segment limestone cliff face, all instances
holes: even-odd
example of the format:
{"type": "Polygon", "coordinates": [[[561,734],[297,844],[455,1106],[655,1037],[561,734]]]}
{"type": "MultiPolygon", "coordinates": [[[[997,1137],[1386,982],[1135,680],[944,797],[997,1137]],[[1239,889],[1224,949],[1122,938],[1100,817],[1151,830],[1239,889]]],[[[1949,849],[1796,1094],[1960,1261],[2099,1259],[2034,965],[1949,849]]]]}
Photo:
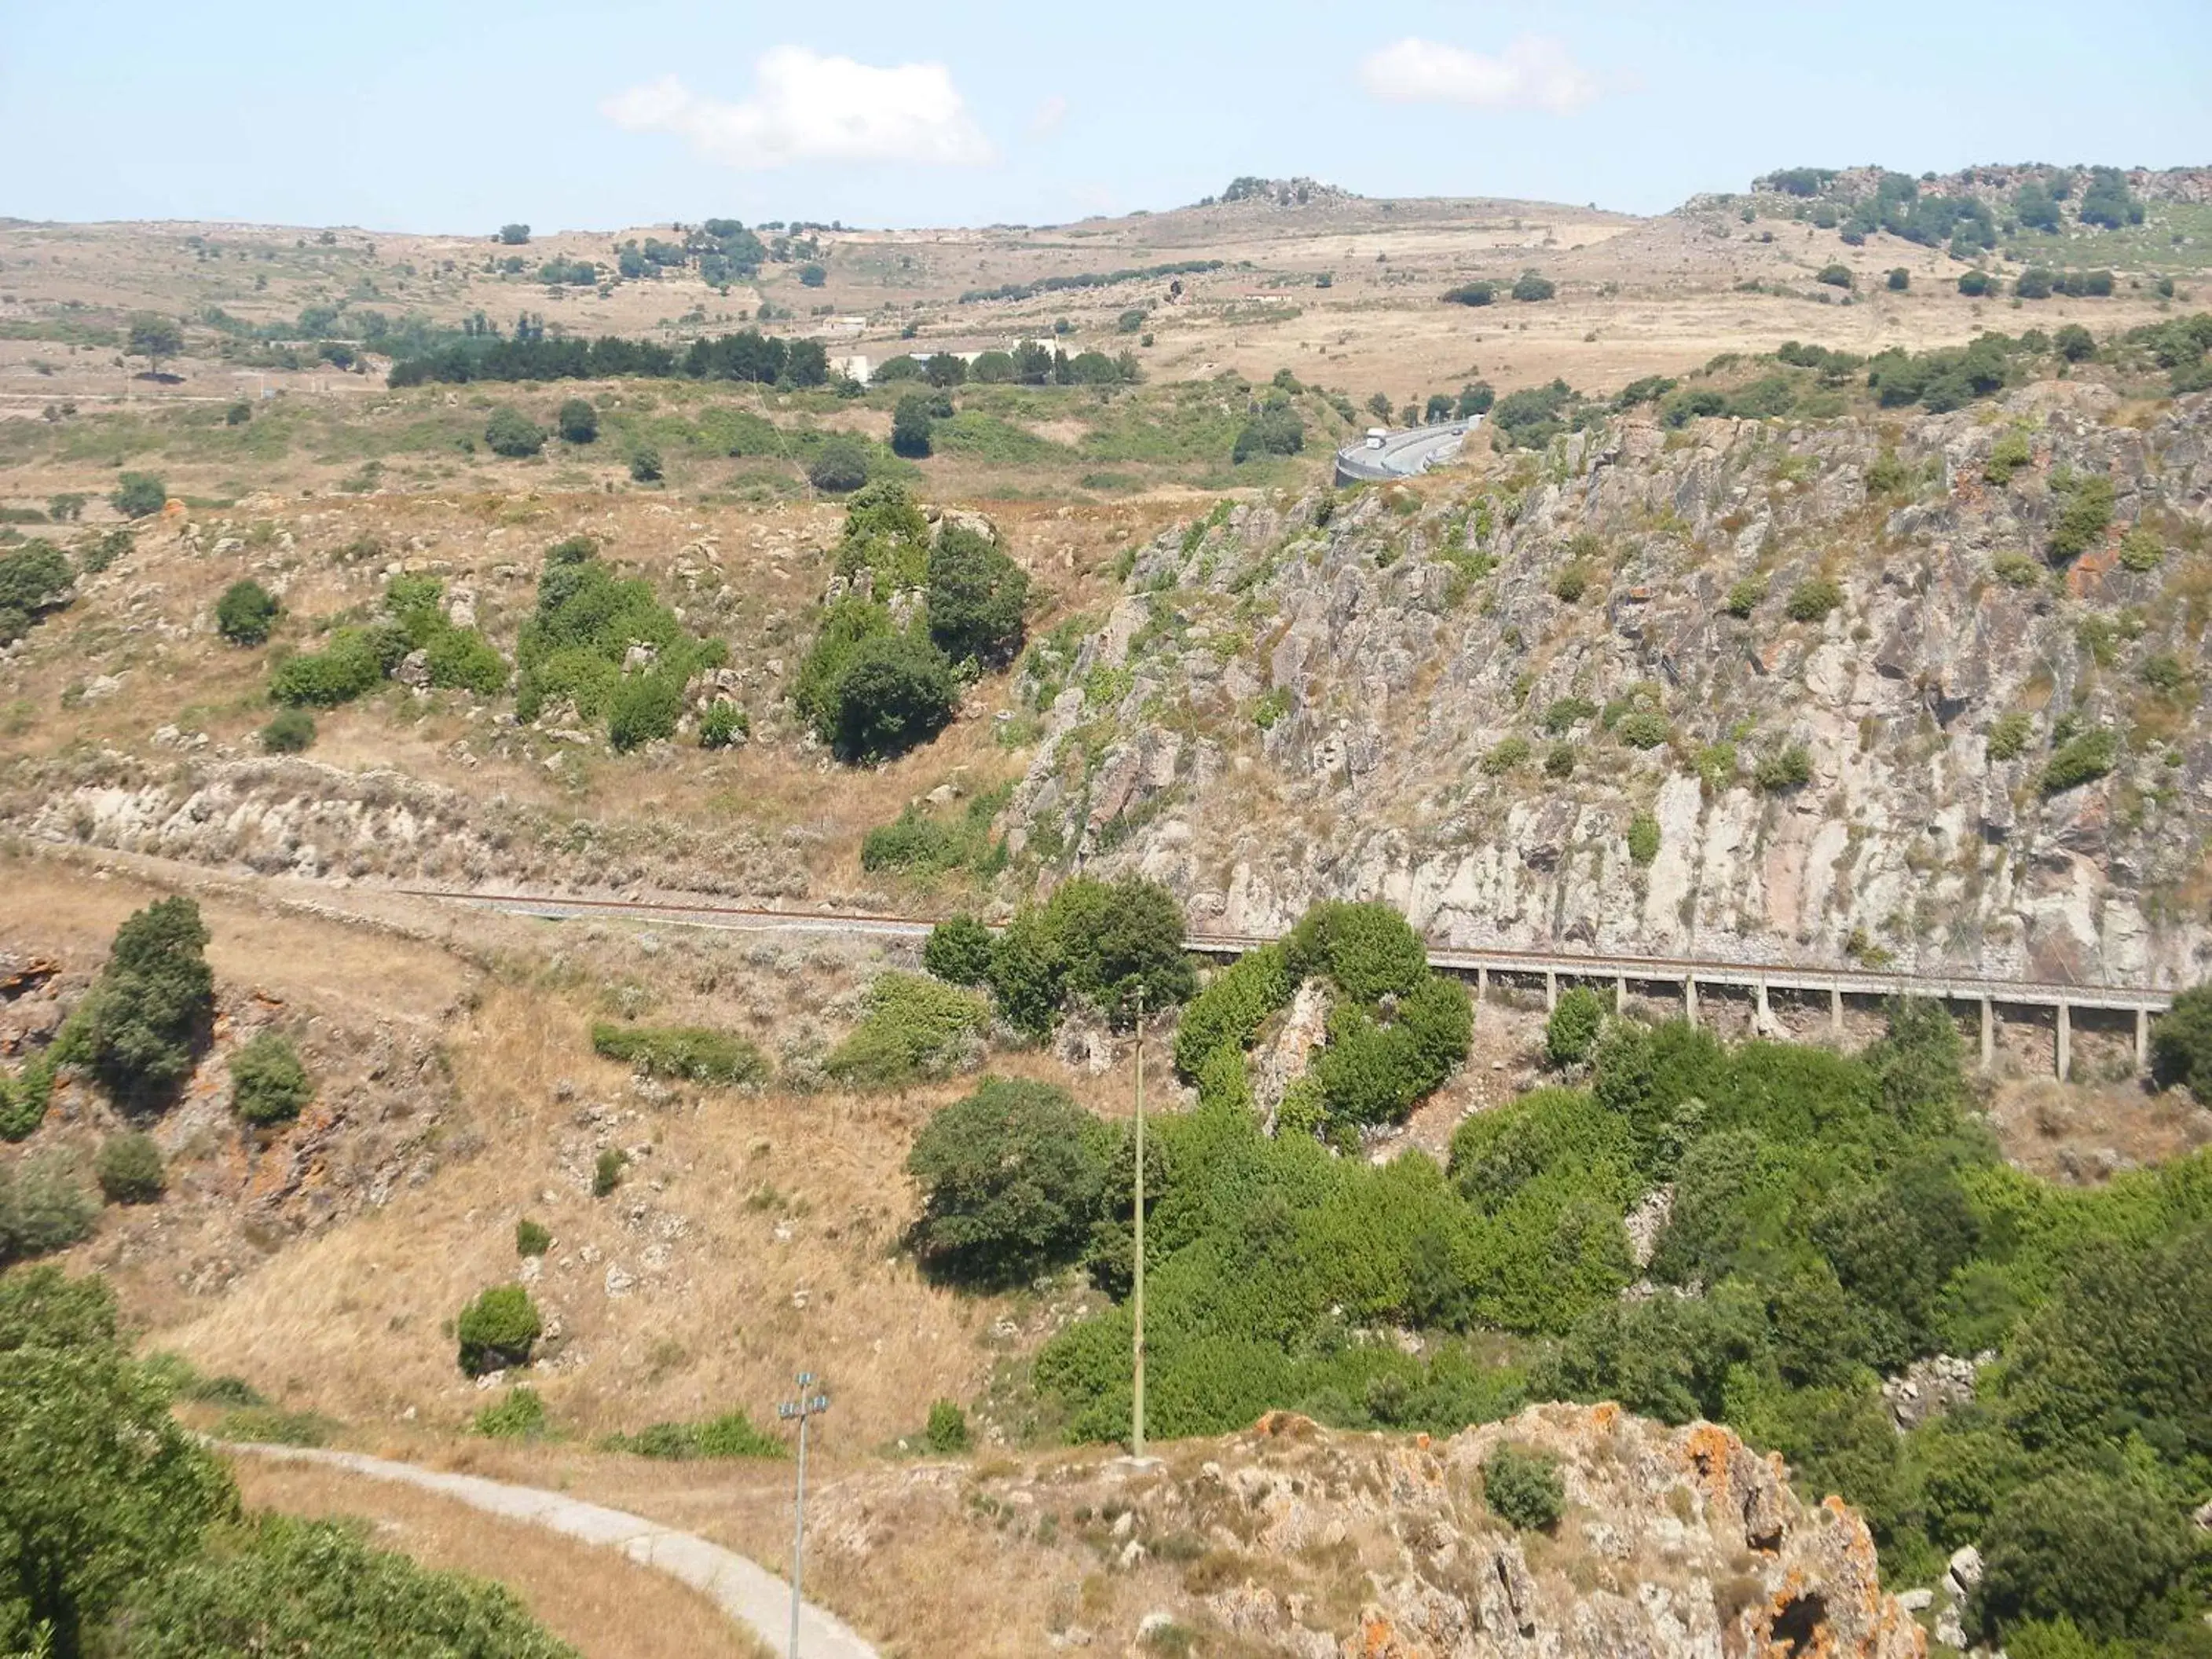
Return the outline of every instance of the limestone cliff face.
{"type": "Polygon", "coordinates": [[[1441,944],[1549,944],[1741,959],[1889,962],[1902,967],[2099,981],[2193,981],[2212,954],[2203,879],[2212,781],[2198,638],[2212,611],[2212,403],[2200,397],[2127,424],[2107,392],[2051,383],[1949,416],[1790,425],[1711,420],[1674,434],[1633,419],[1565,440],[1546,458],[1486,459],[1425,493],[1370,491],[1325,516],[1325,498],[1251,507],[1139,549],[1122,599],[1056,684],[1040,685],[1044,737],[1006,819],[1017,842],[1097,872],[1133,867],[1171,883],[1205,927],[1279,929],[1317,896],[1387,897],[1441,944]],[[2068,492],[2089,477],[2111,483],[2111,524],[2070,562],[2050,548],[2068,492]],[[2045,767],[2069,735],[2106,731],[2117,744],[2110,774],[2075,787],[2045,790],[2045,767]],[[2026,435],[2033,458],[1997,484],[1990,452],[2010,432],[2026,435]],[[1991,730],[2011,712],[2029,716],[2024,750],[2008,758],[1991,730]],[[1656,854],[1638,863],[1628,831],[1638,816],[1656,824],[1656,854]],[[1834,583],[1833,608],[1813,616],[1820,581],[1834,583]],[[1790,781],[1793,748],[1810,775],[1790,781]]]}

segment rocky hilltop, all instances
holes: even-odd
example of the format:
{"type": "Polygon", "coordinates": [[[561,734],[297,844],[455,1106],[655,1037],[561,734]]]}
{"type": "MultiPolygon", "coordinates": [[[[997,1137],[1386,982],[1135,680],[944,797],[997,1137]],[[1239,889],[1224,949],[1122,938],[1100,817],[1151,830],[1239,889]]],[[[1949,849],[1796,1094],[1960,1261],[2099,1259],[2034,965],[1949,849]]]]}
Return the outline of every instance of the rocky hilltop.
{"type": "Polygon", "coordinates": [[[1323,896],[1388,898],[1439,943],[1585,945],[1620,951],[1870,963],[2094,981],[2194,981],[2212,949],[2203,888],[2212,761],[2196,661],[2212,597],[2205,546],[2212,479],[2212,405],[2199,397],[2143,415],[2099,387],[2046,382],[1953,414],[1790,424],[1705,418],[1677,432],[1632,417],[1559,441],[1547,457],[1478,457],[1456,482],[1234,509],[1136,550],[1123,597],[1096,630],[1033,659],[1042,738],[1006,818],[1014,846],[1097,871],[1132,868],[1172,884],[1201,927],[1267,933],[1323,896]],[[2057,529],[2072,503],[2110,489],[2110,507],[2075,556],[2057,529]]]}
{"type": "Polygon", "coordinates": [[[1322,1659],[1669,1658],[1736,1654],[1905,1659],[1927,1651],[1923,1631],[1878,1581],[1875,1547],[1862,1520],[1838,1499],[1809,1505],[1788,1486],[1779,1459],[1752,1453],[1730,1431],[1705,1423],[1674,1430],[1606,1406],[1547,1405],[1443,1439],[1337,1433],[1284,1413],[1224,1441],[1177,1443],[1155,1462],[1091,1460],[968,1481],[951,1465],[829,1486],[809,1571],[895,1583],[943,1565],[946,1554],[1008,1586],[1016,1620],[1040,1620],[1048,1635],[1011,1626],[1005,1644],[978,1638],[975,1652],[1060,1650],[1189,1650],[1193,1638],[1213,1638],[1224,1651],[1322,1659]],[[1484,1461],[1504,1443],[1556,1460],[1565,1508],[1550,1528],[1521,1531],[1496,1514],[1485,1496],[1484,1461]]]}

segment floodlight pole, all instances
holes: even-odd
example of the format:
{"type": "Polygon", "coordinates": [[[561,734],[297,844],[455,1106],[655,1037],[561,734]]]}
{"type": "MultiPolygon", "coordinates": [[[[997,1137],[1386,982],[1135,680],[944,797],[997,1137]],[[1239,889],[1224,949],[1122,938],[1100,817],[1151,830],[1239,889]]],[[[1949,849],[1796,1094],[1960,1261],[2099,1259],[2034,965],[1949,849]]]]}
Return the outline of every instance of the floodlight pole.
{"type": "Polygon", "coordinates": [[[1144,1326],[1146,1160],[1144,1099],[1144,988],[1140,981],[1136,988],[1133,1275],[1132,1456],[1141,1458],[1145,1454],[1145,1329],[1144,1326]]]}
{"type": "Polygon", "coordinates": [[[779,1418],[799,1422],[796,1492],[788,1655],[790,1659],[799,1659],[799,1623],[801,1606],[807,1428],[810,1417],[826,1410],[830,1403],[827,1395],[810,1393],[815,1379],[812,1373],[801,1373],[797,1376],[799,1399],[778,1405],[779,1418]]]}

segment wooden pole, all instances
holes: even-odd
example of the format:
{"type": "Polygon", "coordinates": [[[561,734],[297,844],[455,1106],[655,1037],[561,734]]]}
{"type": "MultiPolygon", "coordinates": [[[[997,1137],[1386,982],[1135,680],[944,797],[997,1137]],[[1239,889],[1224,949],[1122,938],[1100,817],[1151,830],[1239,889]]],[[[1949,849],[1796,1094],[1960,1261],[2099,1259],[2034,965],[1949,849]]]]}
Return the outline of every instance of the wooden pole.
{"type": "Polygon", "coordinates": [[[1134,1229],[1132,1455],[1141,1458],[1145,1454],[1145,1340],[1144,1312],[1145,1267],[1146,1151],[1143,1084],[1144,1073],[1143,1040],[1144,992],[1140,982],[1136,993],[1134,1229]]]}

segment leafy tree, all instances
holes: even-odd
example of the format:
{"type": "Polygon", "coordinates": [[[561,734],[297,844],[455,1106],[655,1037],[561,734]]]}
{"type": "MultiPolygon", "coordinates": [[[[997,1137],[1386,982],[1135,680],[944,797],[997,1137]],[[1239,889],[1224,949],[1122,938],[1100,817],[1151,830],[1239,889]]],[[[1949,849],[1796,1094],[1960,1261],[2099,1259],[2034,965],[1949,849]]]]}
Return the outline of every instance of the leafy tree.
{"type": "Polygon", "coordinates": [[[648,444],[640,444],[632,450],[629,463],[629,472],[633,482],[642,483],[657,483],[662,481],[664,475],[662,459],[658,449],[648,444]]]}
{"type": "Polygon", "coordinates": [[[487,1288],[464,1310],[454,1325],[460,1369],[471,1377],[527,1363],[543,1328],[542,1317],[525,1287],[517,1282],[487,1288]]]}
{"type": "Polygon", "coordinates": [[[598,411],[592,403],[583,398],[571,398],[563,401],[559,407],[556,416],[556,429],[562,441],[575,445],[589,444],[596,441],[599,429],[598,411]]]}
{"type": "Polygon", "coordinates": [[[1964,297],[1984,297],[1993,290],[1994,280],[1989,272],[1977,269],[1962,273],[1957,283],[1958,290],[1964,297]]]}
{"type": "Polygon", "coordinates": [[[2168,1010],[2153,1021],[2150,1041],[2153,1076],[2160,1087],[2184,1086],[2202,1103],[2212,1102],[2212,987],[2198,986],[2178,994],[2168,1010]]]}
{"type": "Polygon", "coordinates": [[[184,349],[180,329],[173,319],[151,313],[134,313],[130,320],[127,349],[129,355],[143,356],[148,360],[149,374],[158,375],[161,361],[179,356],[184,349]]]}
{"type": "Polygon", "coordinates": [[[276,599],[257,581],[245,578],[228,586],[219,599],[216,612],[218,632],[228,642],[252,647],[266,642],[281,608],[276,599]]]}
{"type": "Polygon", "coordinates": [[[1393,409],[1391,399],[1387,392],[1377,392],[1370,398],[1367,406],[1378,420],[1387,422],[1392,416],[1393,409]]]}
{"type": "Polygon", "coordinates": [[[1515,282],[1510,291],[1512,298],[1518,301],[1531,302],[1547,301],[1554,297],[1557,289],[1552,281],[1533,271],[1524,273],[1515,282]]]}
{"type": "Polygon", "coordinates": [[[951,984],[972,987],[988,983],[995,941],[989,929],[971,914],[961,912],[933,927],[922,951],[922,965],[929,974],[951,984]]]}
{"type": "Polygon", "coordinates": [[[2126,1477],[2071,1471],[2032,1481],[2000,1502],[1983,1541],[1984,1574],[1972,1608],[1992,1640],[2017,1620],[2070,1618],[2083,1632],[2102,1638],[2151,1636],[2172,1622],[2166,1596],[2192,1553],[2184,1523],[2172,1506],[2126,1477]]]}
{"type": "Polygon", "coordinates": [[[900,398],[894,411],[890,445],[895,453],[908,459],[927,459],[932,453],[932,430],[933,422],[929,398],[921,394],[912,392],[900,398]]]}
{"type": "Polygon", "coordinates": [[[1061,1089],[1029,1080],[986,1079],[972,1094],[938,1112],[915,1142],[907,1166],[921,1189],[921,1208],[912,1237],[924,1267],[942,1279],[981,1288],[1012,1285],[1075,1258],[1086,1239],[1104,1187],[1109,1132],[1061,1089]]]}
{"type": "Polygon", "coordinates": [[[497,234],[497,241],[507,246],[526,246],[531,239],[531,227],[524,223],[515,222],[503,225],[497,234]]]}
{"type": "Polygon", "coordinates": [[[94,1071],[118,1103],[130,1110],[165,1104],[190,1074],[211,1027],[214,1010],[213,976],[204,955],[210,936],[192,899],[178,896],[155,902],[131,916],[118,927],[106,968],[88,1000],[84,1044],[94,1071]]]}
{"type": "Polygon", "coordinates": [[[74,578],[66,556],[44,540],[34,540],[14,551],[0,555],[0,644],[13,643],[47,611],[66,603],[74,578]]]}
{"type": "Polygon", "coordinates": [[[2092,168],[2090,180],[2083,191],[2077,211],[2081,223],[2114,230],[2144,222],[2145,206],[2130,191],[2125,175],[2117,168],[2100,166],[2092,168]]]}
{"type": "Polygon", "coordinates": [[[1448,393],[1433,393],[1426,401],[1424,411],[1424,420],[1428,423],[1433,424],[1449,421],[1454,416],[1455,399],[1448,393]]]}
{"type": "Polygon", "coordinates": [[[109,1136],[101,1145],[95,1159],[94,1173],[104,1197],[112,1203],[142,1204],[159,1200],[165,1185],[161,1156],[151,1136],[139,1132],[127,1132],[109,1136]]]}
{"type": "Polygon", "coordinates": [[[1288,455],[1303,452],[1305,433],[1304,420],[1286,401],[1270,404],[1241,429],[1232,447],[1231,462],[1240,464],[1259,456],[1269,454],[1288,455]]]}
{"type": "Polygon", "coordinates": [[[2014,290],[2016,296],[2024,300],[2042,300],[2051,297],[2056,282],[2051,272],[2041,267],[2031,266],[2021,272],[2014,280],[2014,290]]]}
{"type": "Polygon", "coordinates": [[[2058,355],[2069,362],[2081,362],[2094,358],[2096,353],[2095,339],[2086,328],[2077,324],[2067,324],[2059,328],[2052,337],[2052,343],[2058,355]]]}
{"type": "Polygon", "coordinates": [[[234,1109],[244,1121],[264,1128],[294,1120],[313,1097],[314,1084],[289,1040],[276,1030],[264,1030],[246,1042],[229,1060],[234,1109]]]}
{"type": "Polygon", "coordinates": [[[1508,1443],[1501,1443],[1484,1459],[1482,1468],[1484,1500],[1492,1511],[1518,1530],[1549,1531],[1557,1525],[1565,1508],[1565,1483],[1554,1457],[1508,1443]]]}
{"type": "Polygon", "coordinates": [[[1498,285],[1489,281],[1476,280],[1447,289],[1441,297],[1444,302],[1475,307],[1488,306],[1495,301],[1498,285]]]}
{"type": "Polygon", "coordinates": [[[909,633],[883,633],[861,641],[849,663],[837,677],[833,695],[834,746],[842,760],[866,763],[894,758],[932,738],[952,720],[959,704],[959,691],[945,655],[927,639],[909,633]]]}
{"type": "Polygon", "coordinates": [[[1910,271],[1903,266],[1890,269],[1886,276],[1886,286],[1890,291],[1896,292],[1908,291],[1910,285],[1910,271]]]}
{"type": "Polygon", "coordinates": [[[1816,281],[1824,284],[1849,289],[1855,285],[1855,275],[1850,267],[1839,263],[1832,263],[1820,270],[1816,276],[1816,281]]]}
{"type": "Polygon", "coordinates": [[[1497,401],[1494,390],[1487,381],[1477,381],[1462,388],[1458,398],[1455,412],[1459,418],[1469,418],[1487,414],[1497,401]]]}
{"type": "Polygon", "coordinates": [[[360,1524],[270,1515],[218,1537],[215,1548],[180,1564],[132,1594],[124,1620],[119,1659],[199,1659],[216,1654],[317,1655],[321,1659],[375,1659],[376,1656],[438,1656],[440,1659],[575,1659],[575,1650],[538,1626],[513,1592],[496,1583],[422,1568],[401,1554],[371,1547],[360,1524]]]}
{"type": "Polygon", "coordinates": [[[117,487],[108,498],[117,511],[127,519],[140,520],[161,511],[168,498],[165,483],[157,475],[139,471],[125,471],[119,475],[117,487]]]}
{"type": "Polygon", "coordinates": [[[94,1227],[95,1207],[76,1178],[64,1155],[51,1152],[0,1166],[0,1267],[68,1248],[88,1236],[94,1227]]]}
{"type": "Polygon", "coordinates": [[[503,404],[496,407],[488,421],[484,434],[486,445],[496,455],[516,459],[538,455],[547,438],[544,430],[513,405],[503,404]]]}
{"type": "Polygon", "coordinates": [[[927,615],[931,640],[951,661],[996,665],[1010,660],[1022,647],[1029,576],[991,538],[960,524],[946,523],[940,529],[927,563],[927,615]]]}
{"type": "Polygon", "coordinates": [[[824,267],[818,263],[810,262],[800,265],[797,274],[801,285],[812,289],[819,289],[825,285],[827,274],[824,267]]]}
{"type": "Polygon", "coordinates": [[[40,1626],[48,1626],[56,1659],[72,1659],[91,1650],[109,1613],[136,1589],[196,1547],[208,1526],[237,1513],[237,1496],[219,1465],[169,1413],[169,1387],[132,1360],[114,1340],[112,1300],[98,1310],[54,1278],[9,1275],[0,1285],[34,1291],[28,1303],[0,1291],[0,1648],[13,1652],[33,1647],[40,1626]]]}
{"type": "Polygon", "coordinates": [[[1597,992],[1584,985],[1571,988],[1560,996],[1546,1025],[1546,1054],[1553,1066],[1563,1067],[1584,1062],[1594,1050],[1606,1016],[1605,1004],[1597,992]]]}
{"type": "Polygon", "coordinates": [[[841,433],[823,442],[807,468],[809,479],[816,489],[833,494],[845,494],[856,490],[867,483],[872,468],[867,450],[861,440],[841,433]]]}

